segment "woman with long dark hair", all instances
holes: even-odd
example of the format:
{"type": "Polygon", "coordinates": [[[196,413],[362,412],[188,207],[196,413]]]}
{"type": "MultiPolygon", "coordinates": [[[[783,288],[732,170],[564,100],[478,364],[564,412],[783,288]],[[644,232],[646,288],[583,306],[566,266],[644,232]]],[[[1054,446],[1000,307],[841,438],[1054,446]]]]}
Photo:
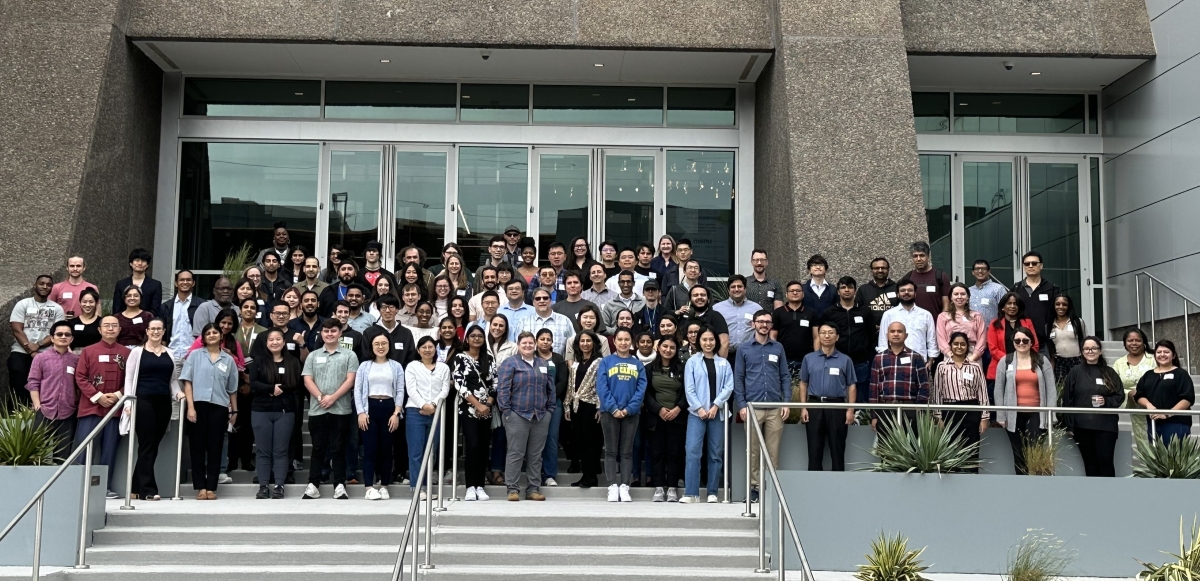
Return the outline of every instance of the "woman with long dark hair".
{"type": "Polygon", "coordinates": [[[286,354],[286,338],[281,330],[271,329],[266,332],[265,340],[254,342],[251,348],[251,361],[247,369],[251,392],[251,424],[256,445],[256,460],[255,467],[259,482],[258,499],[284,499],[284,485],[287,474],[290,437],[297,418],[297,393],[303,389],[302,366],[298,358],[286,354]]]}
{"type": "MultiPolygon", "coordinates": [[[[493,365],[493,376],[505,360],[512,356],[517,354],[517,344],[508,338],[509,321],[505,315],[497,313],[489,320],[486,346],[493,365]]],[[[492,437],[490,467],[492,484],[503,486],[507,444],[506,432],[503,428],[502,415],[493,407],[492,437]]]]}
{"type": "Polygon", "coordinates": [[[122,294],[124,301],[124,309],[118,312],[116,304],[113,309],[120,326],[120,331],[117,338],[117,343],[131,348],[141,345],[146,341],[146,330],[151,320],[155,318],[154,314],[141,308],[142,293],[139,287],[130,285],[122,294]]]}
{"type": "MultiPolygon", "coordinates": [[[[1057,390],[1050,361],[1033,348],[1037,333],[1024,326],[1015,328],[1012,338],[1015,350],[1012,354],[1001,356],[996,368],[995,392],[997,405],[1027,407],[1054,406],[1057,402],[1057,390]]],[[[1025,445],[1040,438],[1051,427],[1046,413],[1002,411],[997,413],[999,423],[1008,433],[1014,459],[1014,469],[1017,474],[1027,474],[1024,452],[1025,445]]]]}
{"type": "MultiPolygon", "coordinates": [[[[1062,407],[1093,408],[1120,408],[1126,398],[1119,375],[1105,361],[1102,344],[1099,338],[1089,336],[1082,340],[1082,363],[1074,367],[1064,378],[1062,394],[1062,407]]],[[[1118,429],[1118,416],[1110,414],[1062,414],[1062,420],[1074,437],[1085,466],[1085,475],[1091,477],[1115,477],[1115,469],[1113,461],[1118,429]]]]}
{"type": "MultiPolygon", "coordinates": [[[[938,365],[933,376],[932,403],[936,405],[944,404],[974,406],[982,406],[980,411],[942,411],[937,414],[967,445],[978,444],[989,423],[990,414],[985,408],[990,404],[983,370],[978,362],[971,360],[970,340],[964,332],[956,331],[949,336],[945,357],[938,365]]],[[[976,467],[969,472],[979,472],[976,467]]],[[[978,449],[974,455],[978,459],[978,449]]]]}
{"type": "Polygon", "coordinates": [[[435,427],[433,423],[437,405],[446,398],[452,381],[450,368],[437,360],[437,348],[434,340],[430,337],[423,337],[416,342],[419,359],[410,362],[405,369],[405,386],[407,397],[405,420],[410,472],[410,488],[415,493],[418,488],[422,489],[420,493],[422,500],[426,495],[423,484],[424,474],[415,473],[420,469],[427,437],[435,427]]]}
{"type": "Polygon", "coordinates": [[[391,484],[392,470],[392,450],[393,434],[398,429],[403,410],[406,372],[404,366],[390,358],[392,346],[387,335],[379,334],[374,337],[369,346],[372,359],[360,363],[355,378],[354,396],[358,428],[362,432],[363,452],[362,465],[366,500],[386,500],[391,497],[387,487],[391,484]]]}
{"type": "Polygon", "coordinates": [[[449,318],[443,318],[439,323],[437,327],[436,340],[436,353],[437,361],[443,363],[449,366],[453,364],[453,359],[460,349],[460,345],[457,334],[457,328],[453,320],[449,318]]]}
{"type": "Polygon", "coordinates": [[[1048,333],[1049,340],[1048,351],[1054,365],[1056,377],[1059,381],[1063,380],[1075,366],[1082,362],[1082,348],[1086,330],[1083,322],[1075,311],[1073,301],[1069,295],[1062,293],[1054,297],[1053,302],[1055,317],[1049,324],[1048,333]]]}
{"type": "Polygon", "coordinates": [[[298,284],[306,278],[303,269],[304,263],[310,255],[306,247],[299,245],[295,245],[289,252],[287,262],[283,265],[284,275],[285,278],[290,278],[293,285],[298,284]]]}
{"type": "Polygon", "coordinates": [[[464,441],[464,481],[466,488],[465,501],[487,501],[489,497],[484,490],[486,471],[488,467],[488,450],[491,439],[492,412],[491,407],[495,402],[494,370],[491,358],[485,345],[487,338],[482,326],[472,325],[466,332],[466,346],[455,356],[452,374],[456,388],[462,400],[458,410],[464,441]]]}
{"type": "Polygon", "coordinates": [[[407,263],[398,274],[398,283],[402,290],[408,285],[415,285],[420,295],[419,300],[427,300],[428,296],[428,286],[424,278],[424,273],[418,264],[414,263],[407,263]]]}
{"type": "Polygon", "coordinates": [[[433,306],[435,310],[435,320],[439,321],[448,314],[449,302],[454,292],[454,285],[450,278],[442,274],[434,278],[430,285],[430,302],[433,306]]]}
{"type": "Polygon", "coordinates": [[[466,328],[469,323],[469,308],[467,300],[460,296],[456,296],[451,298],[449,303],[448,312],[444,320],[449,320],[454,324],[456,331],[456,337],[461,341],[465,336],[465,332],[466,328]]]}
{"type": "MultiPolygon", "coordinates": [[[[1122,341],[1126,354],[1113,362],[1112,366],[1120,378],[1126,397],[1125,403],[1127,408],[1136,409],[1140,407],[1133,395],[1139,381],[1144,374],[1154,369],[1156,365],[1152,354],[1147,354],[1147,348],[1149,344],[1146,334],[1138,327],[1125,331],[1122,341]]],[[[1147,426],[1147,415],[1132,415],[1132,433],[1135,442],[1145,442],[1148,431],[1147,426]]]]}
{"type": "MultiPolygon", "coordinates": [[[[1013,340],[1015,330],[1019,327],[1034,329],[1032,321],[1025,316],[1024,300],[1017,292],[1009,292],[1002,296],[998,304],[999,314],[988,326],[987,335],[988,350],[991,358],[987,370],[986,378],[988,382],[989,396],[993,401],[999,401],[999,397],[995,389],[997,364],[1007,355],[1015,351],[1013,340]]],[[[1035,334],[1032,350],[1037,352],[1039,347],[1035,334]]]]}
{"type": "Polygon", "coordinates": [[[604,434],[605,452],[605,474],[609,483],[608,502],[630,502],[629,485],[632,480],[634,438],[638,429],[639,417],[644,400],[647,382],[646,369],[632,353],[633,337],[629,328],[618,328],[614,334],[615,352],[601,360],[597,373],[596,389],[601,415],[601,426],[604,434]]]}
{"type": "Polygon", "coordinates": [[[602,444],[602,436],[599,423],[598,400],[595,389],[596,374],[602,355],[598,348],[604,342],[593,330],[583,330],[576,335],[572,348],[575,358],[569,367],[567,392],[564,398],[564,419],[571,422],[572,438],[581,466],[581,478],[571,486],[590,488],[598,485],[602,444]]]}
{"type": "Polygon", "coordinates": [[[644,437],[649,440],[652,463],[652,473],[651,480],[655,488],[652,500],[656,502],[678,502],[679,496],[676,487],[683,474],[686,432],[687,434],[688,406],[684,386],[684,366],[678,357],[678,344],[675,338],[668,336],[660,340],[655,349],[656,357],[647,368],[648,382],[645,399],[646,413],[642,414],[642,426],[644,437]]]}
{"type": "Polygon", "coordinates": [[[1195,387],[1188,372],[1180,368],[1176,348],[1172,341],[1163,339],[1155,343],[1154,358],[1157,366],[1151,371],[1143,375],[1138,384],[1133,396],[1142,407],[1151,410],[1161,410],[1165,413],[1152,414],[1148,417],[1150,438],[1156,437],[1168,445],[1174,439],[1184,438],[1189,434],[1192,422],[1191,416],[1170,414],[1169,411],[1190,409],[1195,402],[1195,387]]]}
{"type": "Polygon", "coordinates": [[[146,328],[147,338],[144,345],[132,348],[126,364],[124,393],[138,397],[135,402],[125,402],[126,414],[122,416],[120,433],[129,433],[128,416],[129,407],[137,406],[137,420],[133,430],[137,436],[138,460],[134,470],[133,497],[148,500],[160,500],[154,470],[160,444],[170,423],[173,403],[183,395],[174,358],[165,343],[165,322],[159,318],[152,318],[146,328]]]}
{"type": "Polygon", "coordinates": [[[720,344],[719,338],[713,328],[702,327],[697,333],[698,353],[686,362],[684,387],[689,414],[686,435],[685,495],[680,502],[687,503],[700,503],[699,491],[701,468],[700,464],[705,450],[708,457],[706,490],[708,503],[718,503],[717,492],[723,472],[724,458],[723,432],[725,417],[722,408],[733,394],[733,378],[732,367],[727,360],[717,355],[720,344]]]}
{"type": "Polygon", "coordinates": [[[223,336],[221,331],[214,323],[204,325],[199,338],[205,347],[189,352],[180,376],[187,403],[186,420],[190,422],[189,433],[193,487],[197,492],[196,500],[215,500],[225,432],[235,421],[238,413],[235,399],[230,399],[238,386],[238,370],[233,358],[222,346],[223,336]]]}
{"type": "MultiPolygon", "coordinates": [[[[79,315],[66,321],[71,326],[73,337],[71,344],[71,351],[77,355],[86,347],[101,341],[100,324],[100,294],[94,289],[89,287],[81,291],[78,298],[80,309],[79,315]]],[[[169,343],[169,337],[164,339],[169,343]]]]}
{"type": "Polygon", "coordinates": [[[569,246],[569,258],[565,266],[569,270],[579,273],[582,281],[588,272],[591,265],[597,263],[593,258],[588,240],[583,236],[578,236],[573,239],[569,246]]]}

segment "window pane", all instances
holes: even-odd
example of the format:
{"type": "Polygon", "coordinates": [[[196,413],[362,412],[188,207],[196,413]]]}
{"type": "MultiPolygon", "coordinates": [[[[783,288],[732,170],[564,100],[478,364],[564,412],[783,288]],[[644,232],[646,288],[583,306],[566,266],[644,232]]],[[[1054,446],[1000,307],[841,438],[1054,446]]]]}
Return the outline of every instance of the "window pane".
{"type": "Polygon", "coordinates": [[[663,89],[659,87],[564,86],[547,86],[534,86],[534,123],[602,125],[661,126],[663,122],[663,89]]]}
{"type": "Polygon", "coordinates": [[[956,93],[954,128],[955,132],[978,133],[1084,133],[1084,95],[1018,94],[988,94],[956,93]]]}
{"type": "Polygon", "coordinates": [[[950,93],[913,92],[912,96],[916,131],[919,133],[948,132],[950,115],[949,104],[950,93]]]}
{"type": "Polygon", "coordinates": [[[1092,256],[1093,260],[1092,277],[1093,282],[1097,284],[1103,284],[1104,280],[1103,239],[1103,213],[1101,203],[1100,186],[1100,159],[1092,156],[1089,160],[1090,166],[1090,212],[1092,228],[1092,256]]]}
{"type": "Polygon", "coordinates": [[[452,83],[397,83],[328,81],[326,85],[325,118],[378,119],[393,119],[417,121],[441,121],[454,122],[456,113],[456,85],[452,83]]]}
{"type": "MultiPolygon", "coordinates": [[[[443,152],[424,152],[398,151],[396,155],[395,172],[396,199],[395,204],[395,249],[397,254],[407,245],[415,245],[427,251],[440,251],[445,239],[445,205],[447,185],[447,154],[443,152]]],[[[398,258],[396,264],[402,263],[398,258]]]]}
{"type": "Polygon", "coordinates": [[[184,142],[182,148],[180,186],[177,268],[221,269],[226,255],[247,243],[255,250],[272,246],[273,223],[286,222],[293,245],[304,245],[311,253],[314,248],[317,207],[319,145],[311,144],[211,143],[184,142]]]}
{"type": "Polygon", "coordinates": [[[339,151],[335,150],[331,152],[329,183],[330,200],[329,223],[329,245],[338,244],[343,248],[350,250],[358,257],[363,257],[367,242],[378,239],[378,229],[381,182],[381,151],[339,151]]]}
{"type": "Polygon", "coordinates": [[[457,242],[462,249],[467,266],[472,272],[482,264],[487,255],[487,248],[492,236],[502,233],[510,225],[515,225],[523,232],[527,230],[528,200],[528,149],[522,148],[461,147],[459,151],[459,177],[458,206],[456,210],[457,242]]]}
{"type": "MultiPolygon", "coordinates": [[[[539,256],[545,258],[550,244],[558,239],[567,245],[574,236],[586,236],[588,229],[589,173],[590,155],[570,155],[542,154],[540,158],[539,177],[539,233],[538,248],[539,256]]],[[[573,249],[567,248],[569,257],[573,249]]]]}
{"type": "Polygon", "coordinates": [[[1014,269],[1013,196],[1012,164],[1008,162],[963,162],[964,262],[968,265],[981,258],[990,262],[992,276],[1007,286],[1018,280],[1014,269]]]}
{"type": "Polygon", "coordinates": [[[1099,110],[1098,95],[1088,95],[1088,134],[1099,134],[1099,128],[1098,119],[1099,117],[1099,110]]]}
{"type": "Polygon", "coordinates": [[[461,89],[461,122],[484,122],[529,123],[529,86],[512,84],[462,84],[461,89]]]}
{"type": "Polygon", "coordinates": [[[1044,267],[1042,276],[1054,282],[1073,299],[1077,311],[1082,308],[1079,235],[1079,165],[1074,163],[1029,163],[1029,189],[1030,193],[1029,226],[1031,248],[1043,253],[1044,267]]]}
{"type": "Polygon", "coordinates": [[[666,155],[667,174],[666,213],[666,232],[677,240],[685,237],[691,240],[695,249],[694,258],[704,264],[708,277],[727,277],[732,273],[735,227],[732,195],[734,180],[734,153],[726,151],[668,151],[666,155]]]}
{"type": "Polygon", "coordinates": [[[951,266],[953,261],[950,157],[945,155],[920,155],[920,162],[922,186],[928,229],[928,238],[933,259],[938,263],[951,266]]]}
{"type": "Polygon", "coordinates": [[[605,157],[604,195],[605,199],[605,238],[616,242],[619,249],[626,247],[636,248],[637,243],[652,242],[655,161],[653,156],[610,155],[605,157]]]}
{"type": "Polygon", "coordinates": [[[731,126],[735,125],[736,95],[736,88],[668,88],[668,126],[731,126]]]}
{"type": "Polygon", "coordinates": [[[218,116],[315,118],[320,116],[320,81],[306,80],[265,80],[241,79],[186,78],[184,89],[184,115],[218,116]]]}

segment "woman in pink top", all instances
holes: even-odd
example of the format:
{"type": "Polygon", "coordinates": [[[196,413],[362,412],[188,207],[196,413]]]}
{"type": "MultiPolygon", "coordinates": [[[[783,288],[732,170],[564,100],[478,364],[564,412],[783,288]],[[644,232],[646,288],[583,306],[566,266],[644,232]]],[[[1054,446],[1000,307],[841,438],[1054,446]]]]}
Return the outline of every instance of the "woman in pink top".
{"type": "MultiPolygon", "coordinates": [[[[245,371],[245,361],[244,354],[234,334],[239,320],[232,309],[222,309],[214,318],[213,324],[221,333],[220,350],[227,352],[234,360],[236,366],[239,371],[245,371]]],[[[205,347],[202,341],[203,337],[198,337],[188,349],[188,353],[205,347]]]]}
{"type": "Polygon", "coordinates": [[[958,282],[951,285],[949,310],[938,314],[936,322],[936,333],[939,352],[945,354],[951,353],[950,338],[956,331],[966,335],[968,339],[968,350],[967,361],[973,363],[980,362],[987,347],[986,326],[981,313],[973,311],[969,308],[970,290],[964,283],[958,282]]]}

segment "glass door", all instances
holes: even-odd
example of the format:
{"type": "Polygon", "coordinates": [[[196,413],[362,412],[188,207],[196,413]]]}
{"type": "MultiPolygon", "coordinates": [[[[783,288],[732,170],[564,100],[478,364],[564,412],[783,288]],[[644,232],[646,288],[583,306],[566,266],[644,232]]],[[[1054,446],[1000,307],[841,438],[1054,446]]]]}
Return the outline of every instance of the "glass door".
{"type": "Polygon", "coordinates": [[[1015,200],[1017,195],[1015,188],[1014,157],[973,156],[969,157],[960,156],[959,175],[960,185],[954,211],[956,228],[961,244],[954,244],[959,255],[954,262],[954,275],[956,279],[970,282],[969,271],[975,260],[984,259],[990,263],[992,276],[1001,284],[1009,287],[1017,279],[1019,272],[1015,267],[1018,257],[1014,217],[1015,200]]]}
{"type": "Polygon", "coordinates": [[[386,197],[391,201],[391,217],[387,222],[394,224],[389,240],[390,250],[385,252],[388,261],[388,267],[394,270],[399,261],[400,250],[410,245],[414,245],[436,255],[452,232],[447,232],[447,224],[453,224],[452,217],[448,216],[450,176],[453,172],[452,164],[454,160],[451,147],[411,146],[393,146],[391,174],[392,194],[386,197]]]}
{"type": "Polygon", "coordinates": [[[1089,330],[1095,332],[1094,321],[1091,316],[1093,299],[1090,255],[1092,230],[1090,226],[1090,174],[1086,159],[1079,157],[1024,157],[1025,193],[1025,217],[1022,247],[1042,253],[1045,267],[1041,275],[1054,282],[1065,293],[1070,296],[1079,314],[1087,321],[1089,330]]]}
{"type": "MultiPolygon", "coordinates": [[[[669,150],[666,155],[665,231],[675,239],[686,238],[691,239],[695,258],[705,265],[706,272],[710,278],[724,278],[732,275],[734,266],[735,236],[734,205],[735,151],[669,150]]],[[[656,237],[651,243],[657,248],[656,237]]]]}
{"type": "Polygon", "coordinates": [[[602,150],[602,180],[603,212],[598,239],[614,241],[618,248],[635,248],[639,243],[648,242],[654,246],[654,233],[664,231],[665,216],[656,192],[664,189],[658,186],[661,150],[602,150]]]}
{"type": "Polygon", "coordinates": [[[488,258],[487,249],[492,236],[503,233],[508,226],[515,226],[525,233],[529,230],[528,223],[533,212],[531,200],[529,169],[530,147],[458,147],[457,190],[451,205],[454,238],[463,252],[467,266],[472,273],[488,258]]]}
{"type": "MultiPolygon", "coordinates": [[[[597,241],[592,238],[592,205],[591,201],[593,173],[592,168],[592,150],[585,149],[533,148],[533,174],[535,182],[531,190],[534,196],[531,203],[531,213],[530,234],[537,242],[539,264],[546,260],[549,245],[557,240],[568,245],[575,236],[587,237],[594,255],[597,241]]],[[[567,248],[567,255],[571,256],[572,248],[567,248]]]]}
{"type": "Polygon", "coordinates": [[[380,240],[379,229],[384,189],[384,146],[333,144],[325,146],[324,164],[327,168],[319,210],[318,246],[317,253],[325,266],[328,250],[335,245],[351,252],[361,261],[367,243],[373,240],[380,240]]]}

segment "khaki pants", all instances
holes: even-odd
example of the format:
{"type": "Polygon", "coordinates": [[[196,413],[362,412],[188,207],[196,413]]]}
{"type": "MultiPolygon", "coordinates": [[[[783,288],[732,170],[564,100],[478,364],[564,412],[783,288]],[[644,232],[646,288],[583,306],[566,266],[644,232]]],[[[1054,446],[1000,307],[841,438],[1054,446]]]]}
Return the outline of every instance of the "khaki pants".
{"type": "MultiPolygon", "coordinates": [[[[783,422],[778,409],[768,409],[756,408],[755,412],[757,421],[761,426],[771,460],[777,464],[779,460],[779,451],[783,422]]],[[[760,465],[758,439],[753,433],[750,437],[751,445],[750,461],[751,475],[751,487],[758,487],[760,482],[759,465],[760,465]]]]}

